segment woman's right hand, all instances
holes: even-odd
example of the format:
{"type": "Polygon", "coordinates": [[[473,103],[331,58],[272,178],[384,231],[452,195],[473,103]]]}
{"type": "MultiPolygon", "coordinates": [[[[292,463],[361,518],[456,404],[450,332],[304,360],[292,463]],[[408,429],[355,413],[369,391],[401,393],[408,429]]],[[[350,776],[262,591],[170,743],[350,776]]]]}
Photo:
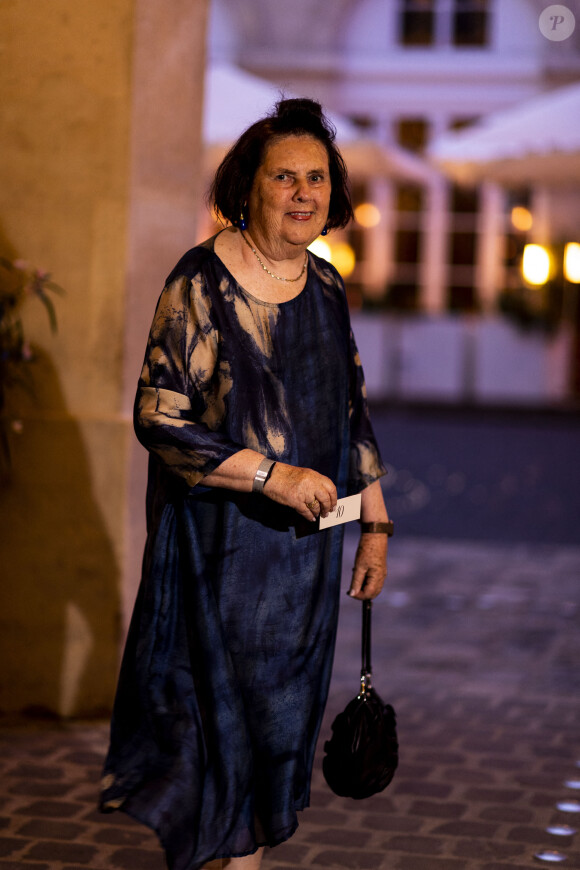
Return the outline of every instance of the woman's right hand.
{"type": "Polygon", "coordinates": [[[299,467],[277,462],[273,468],[272,472],[263,489],[263,494],[279,504],[293,508],[305,519],[313,521],[320,516],[325,517],[336,508],[337,492],[334,483],[327,477],[311,469],[299,467]]]}

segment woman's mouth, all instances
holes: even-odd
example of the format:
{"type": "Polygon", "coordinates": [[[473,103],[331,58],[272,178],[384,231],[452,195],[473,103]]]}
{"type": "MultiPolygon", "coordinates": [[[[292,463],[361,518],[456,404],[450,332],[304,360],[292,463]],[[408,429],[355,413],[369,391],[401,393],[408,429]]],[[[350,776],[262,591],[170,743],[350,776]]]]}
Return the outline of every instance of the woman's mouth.
{"type": "Polygon", "coordinates": [[[307,221],[312,217],[313,212],[304,212],[295,211],[287,213],[292,219],[300,222],[307,221]]]}

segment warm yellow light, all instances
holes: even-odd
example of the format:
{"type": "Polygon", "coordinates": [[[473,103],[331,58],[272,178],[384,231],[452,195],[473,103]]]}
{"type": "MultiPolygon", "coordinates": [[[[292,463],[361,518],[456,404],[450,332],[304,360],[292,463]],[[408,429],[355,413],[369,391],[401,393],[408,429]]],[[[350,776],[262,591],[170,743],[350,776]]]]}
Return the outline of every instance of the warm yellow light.
{"type": "Polygon", "coordinates": [[[522,271],[524,279],[530,284],[539,286],[545,284],[549,278],[550,270],[550,259],[549,254],[546,248],[537,244],[527,244],[524,248],[522,264],[522,271]]]}
{"type": "Polygon", "coordinates": [[[332,261],[331,250],[330,244],[321,238],[317,238],[308,246],[308,250],[320,257],[325,259],[330,262],[332,261]]]}
{"type": "Polygon", "coordinates": [[[378,208],[374,205],[370,203],[362,203],[355,208],[354,213],[356,222],[365,228],[371,228],[377,226],[380,222],[381,218],[381,214],[378,208]]]}
{"type": "Polygon", "coordinates": [[[308,250],[332,263],[344,278],[348,277],[354,269],[356,261],[355,254],[352,248],[349,244],[342,242],[330,243],[318,237],[308,246],[308,250]]]}
{"type": "Polygon", "coordinates": [[[356,260],[354,251],[350,245],[346,243],[338,243],[332,246],[331,253],[331,262],[339,272],[343,278],[347,278],[353,271],[355,266],[356,260]]]}
{"type": "Polygon", "coordinates": [[[511,221],[513,226],[517,231],[524,232],[528,231],[532,228],[533,220],[531,212],[526,208],[522,206],[514,206],[511,211],[511,221]]]}
{"type": "Polygon", "coordinates": [[[572,283],[580,283],[580,244],[575,242],[566,244],[564,252],[564,275],[567,280],[572,283]]]}

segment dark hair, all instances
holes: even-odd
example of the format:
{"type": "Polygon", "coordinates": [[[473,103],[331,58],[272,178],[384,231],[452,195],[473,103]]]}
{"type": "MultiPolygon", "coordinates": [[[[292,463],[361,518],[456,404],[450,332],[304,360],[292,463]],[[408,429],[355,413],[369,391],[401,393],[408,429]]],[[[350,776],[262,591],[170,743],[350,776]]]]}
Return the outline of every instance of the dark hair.
{"type": "Polygon", "coordinates": [[[320,104],[310,99],[284,99],[277,103],[272,113],[250,126],[231,148],[218,168],[208,195],[209,200],[213,203],[216,213],[235,225],[239,222],[241,213],[247,203],[257,170],[263,161],[266,147],[275,140],[294,135],[306,135],[314,137],[325,147],[328,156],[331,186],[331,193],[328,218],[326,224],[328,229],[344,227],[353,216],[348,184],[348,175],[345,163],[334,142],[336,131],[324,114],[320,104]]]}

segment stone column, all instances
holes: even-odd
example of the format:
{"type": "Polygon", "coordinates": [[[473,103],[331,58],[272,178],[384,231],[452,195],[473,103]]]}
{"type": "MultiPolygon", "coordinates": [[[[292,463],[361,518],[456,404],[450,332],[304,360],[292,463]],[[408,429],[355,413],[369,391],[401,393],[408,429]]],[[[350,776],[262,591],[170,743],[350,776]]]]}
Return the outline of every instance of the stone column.
{"type": "Polygon", "coordinates": [[[478,236],[479,245],[476,277],[477,293],[483,311],[487,313],[494,311],[499,291],[503,289],[502,280],[503,263],[502,258],[502,245],[504,241],[506,228],[504,224],[505,192],[496,184],[487,182],[481,185],[481,205],[479,217],[478,236]]]}
{"type": "MultiPolygon", "coordinates": [[[[133,74],[131,155],[124,364],[123,413],[129,420],[149,328],[164,280],[182,254],[197,242],[196,227],[202,196],[201,126],[205,61],[205,37],[209,0],[137,0],[135,7],[135,44],[133,74]]],[[[128,450],[128,483],[126,509],[127,540],[124,553],[122,598],[123,622],[126,628],[139,581],[141,557],[145,538],[144,509],[147,454],[131,435],[128,450]]]]}
{"type": "Polygon", "coordinates": [[[33,0],[0,3],[0,141],[0,256],[49,270],[67,294],[55,300],[59,333],[52,335],[42,305],[29,298],[24,310],[24,329],[35,359],[29,367],[31,390],[10,389],[7,412],[12,469],[0,482],[0,708],[5,711],[36,711],[65,716],[105,714],[112,702],[124,623],[134,595],[143,537],[144,453],[135,443],[129,412],[156,298],[177,257],[196,241],[206,15],[207,0],[33,0]]]}
{"type": "Polygon", "coordinates": [[[443,177],[437,177],[426,186],[427,207],[423,214],[423,243],[424,247],[421,263],[421,286],[420,309],[430,314],[440,314],[446,310],[446,286],[448,270],[447,257],[449,222],[449,191],[448,184],[443,177]]]}
{"type": "Polygon", "coordinates": [[[376,299],[384,296],[388,281],[393,269],[393,233],[392,229],[394,209],[392,184],[388,179],[375,178],[369,185],[369,202],[376,206],[380,213],[380,220],[375,226],[367,228],[364,235],[365,247],[365,284],[370,298],[376,299]]]}

